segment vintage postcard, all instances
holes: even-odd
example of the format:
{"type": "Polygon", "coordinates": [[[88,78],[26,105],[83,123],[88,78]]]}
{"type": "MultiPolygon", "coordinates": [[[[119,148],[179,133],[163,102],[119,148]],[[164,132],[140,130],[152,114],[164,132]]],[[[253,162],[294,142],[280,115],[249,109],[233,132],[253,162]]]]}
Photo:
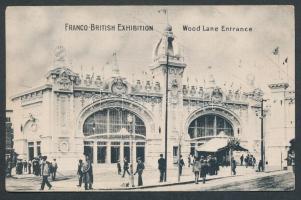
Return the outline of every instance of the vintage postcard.
{"type": "Polygon", "coordinates": [[[286,191],[295,189],[295,28],[294,6],[198,6],[9,6],[5,12],[6,34],[6,190],[10,192],[115,191],[286,191]]]}

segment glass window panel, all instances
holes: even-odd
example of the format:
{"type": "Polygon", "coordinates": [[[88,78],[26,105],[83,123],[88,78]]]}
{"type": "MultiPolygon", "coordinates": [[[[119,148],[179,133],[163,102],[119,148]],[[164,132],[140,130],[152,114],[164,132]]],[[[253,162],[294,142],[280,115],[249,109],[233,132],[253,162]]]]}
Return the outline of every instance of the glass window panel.
{"type": "Polygon", "coordinates": [[[201,118],[198,118],[197,121],[197,126],[200,127],[205,127],[205,120],[202,116],[201,118]]]}
{"type": "Polygon", "coordinates": [[[188,129],[188,132],[191,138],[195,138],[194,132],[195,130],[197,131],[197,135],[195,136],[199,137],[214,136],[215,131],[218,135],[221,131],[223,131],[228,135],[233,135],[233,130],[232,126],[227,120],[222,117],[213,115],[205,115],[198,118],[192,122],[191,123],[188,129]],[[214,121],[216,117],[216,128],[214,125],[214,121]]]}
{"type": "Polygon", "coordinates": [[[127,110],[125,110],[117,108],[108,108],[110,109],[106,109],[98,111],[87,118],[84,124],[83,129],[84,135],[88,136],[89,135],[107,133],[107,132],[114,133],[119,133],[122,128],[126,128],[128,132],[130,130],[130,126],[134,126],[128,123],[127,118],[129,114],[134,115],[135,117],[135,133],[145,135],[146,133],[146,129],[143,121],[137,116],[127,110]],[[109,125],[109,130],[107,130],[107,125],[109,125]]]}

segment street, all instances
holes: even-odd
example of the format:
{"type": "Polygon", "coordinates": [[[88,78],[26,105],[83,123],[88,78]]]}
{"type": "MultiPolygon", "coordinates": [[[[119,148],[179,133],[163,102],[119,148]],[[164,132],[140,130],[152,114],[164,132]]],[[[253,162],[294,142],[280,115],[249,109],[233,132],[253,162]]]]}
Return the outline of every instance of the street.
{"type": "Polygon", "coordinates": [[[197,184],[192,183],[188,184],[179,185],[167,186],[161,188],[157,188],[145,189],[148,191],[290,191],[295,189],[295,175],[291,172],[285,172],[281,171],[283,172],[278,172],[267,174],[263,177],[257,177],[254,179],[248,176],[244,177],[231,177],[220,179],[211,180],[204,184],[200,182],[197,184]],[[250,178],[252,180],[246,180],[250,178]]]}

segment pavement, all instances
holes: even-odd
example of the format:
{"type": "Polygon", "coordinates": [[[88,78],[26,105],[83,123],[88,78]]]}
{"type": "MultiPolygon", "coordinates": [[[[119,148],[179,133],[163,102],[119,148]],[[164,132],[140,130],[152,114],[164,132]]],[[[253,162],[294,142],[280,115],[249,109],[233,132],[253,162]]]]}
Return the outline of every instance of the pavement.
{"type": "MultiPolygon", "coordinates": [[[[127,174],[124,178],[117,174],[116,169],[106,168],[94,168],[94,177],[93,190],[87,190],[90,191],[125,191],[123,190],[131,191],[164,190],[168,190],[168,186],[191,184],[194,182],[194,175],[191,168],[187,167],[183,167],[183,174],[178,182],[178,173],[177,168],[169,169],[167,173],[167,182],[159,183],[159,171],[156,169],[145,169],[143,175],[143,180],[144,186],[137,187],[125,187],[126,183],[130,183],[130,178],[127,174]]],[[[220,167],[219,175],[207,176],[207,183],[217,182],[218,185],[222,181],[213,181],[222,179],[223,183],[227,181],[245,181],[260,177],[269,176],[269,174],[280,174],[287,173],[287,171],[282,171],[278,168],[267,168],[266,172],[256,172],[256,170],[250,167],[237,166],[237,175],[231,175],[230,167],[220,167]]],[[[6,190],[13,192],[22,192],[27,191],[34,192],[40,190],[41,177],[36,176],[29,174],[17,175],[13,174],[13,178],[6,178],[6,190]]],[[[45,189],[44,191],[85,191],[83,187],[77,187],[78,182],[78,178],[75,171],[64,171],[62,172],[58,171],[56,181],[52,181],[49,177],[50,182],[54,187],[50,190],[45,189]]],[[[136,185],[138,181],[138,176],[136,175],[134,181],[136,185]]]]}

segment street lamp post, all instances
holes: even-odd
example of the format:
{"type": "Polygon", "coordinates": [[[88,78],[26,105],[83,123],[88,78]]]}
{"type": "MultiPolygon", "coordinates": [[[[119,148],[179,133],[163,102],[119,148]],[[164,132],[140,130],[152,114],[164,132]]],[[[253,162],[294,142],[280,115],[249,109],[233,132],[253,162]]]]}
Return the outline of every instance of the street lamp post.
{"type": "Polygon", "coordinates": [[[134,182],[133,167],[133,126],[132,128],[133,124],[133,117],[130,113],[127,117],[127,121],[129,122],[131,128],[130,129],[130,156],[131,160],[130,163],[131,161],[130,168],[130,174],[131,174],[130,176],[131,186],[134,187],[134,182]]]}
{"type": "Polygon", "coordinates": [[[168,100],[168,95],[169,87],[168,89],[169,77],[169,55],[166,47],[166,57],[167,55],[166,62],[166,93],[165,110],[165,163],[166,161],[165,165],[166,167],[164,179],[165,183],[167,180],[167,162],[167,147],[168,133],[168,100]]]}
{"type": "Polygon", "coordinates": [[[264,99],[261,99],[261,117],[260,115],[261,123],[261,156],[262,166],[262,170],[265,171],[265,159],[264,144],[264,137],[263,122],[264,124],[263,120],[265,116],[264,113],[263,106],[263,102],[268,100],[264,99]]]}

